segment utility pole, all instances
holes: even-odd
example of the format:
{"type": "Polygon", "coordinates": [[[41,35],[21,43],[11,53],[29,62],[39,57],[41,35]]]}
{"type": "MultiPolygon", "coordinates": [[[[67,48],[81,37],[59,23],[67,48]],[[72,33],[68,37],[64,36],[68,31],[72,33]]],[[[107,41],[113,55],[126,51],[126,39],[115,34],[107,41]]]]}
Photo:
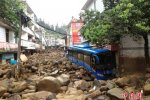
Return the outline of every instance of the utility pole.
{"type": "Polygon", "coordinates": [[[18,45],[17,58],[17,66],[15,70],[15,78],[18,80],[20,72],[20,66],[21,58],[20,60],[21,48],[21,41],[22,27],[22,16],[20,11],[19,13],[19,26],[18,39],[18,45]]]}
{"type": "Polygon", "coordinates": [[[22,28],[23,24],[25,28],[26,26],[27,28],[27,24],[30,20],[30,18],[24,14],[23,10],[21,10],[18,12],[19,20],[19,26],[18,39],[18,46],[17,59],[17,65],[15,69],[15,78],[18,80],[20,76],[21,72],[21,66],[20,68],[21,62],[20,56],[21,54],[21,42],[22,28]]]}

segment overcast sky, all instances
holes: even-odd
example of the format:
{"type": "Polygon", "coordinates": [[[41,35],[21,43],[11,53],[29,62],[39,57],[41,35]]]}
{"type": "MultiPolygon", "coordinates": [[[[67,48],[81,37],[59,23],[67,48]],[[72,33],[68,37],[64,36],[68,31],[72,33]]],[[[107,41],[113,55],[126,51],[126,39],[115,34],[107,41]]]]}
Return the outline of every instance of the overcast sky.
{"type": "Polygon", "coordinates": [[[68,24],[72,17],[73,15],[76,18],[80,17],[78,16],[81,10],[81,9],[85,3],[87,1],[85,0],[27,0],[27,1],[29,5],[35,13],[36,14],[38,18],[42,18],[43,19],[50,24],[55,24],[55,26],[58,22],[59,25],[65,24],[68,24]]]}

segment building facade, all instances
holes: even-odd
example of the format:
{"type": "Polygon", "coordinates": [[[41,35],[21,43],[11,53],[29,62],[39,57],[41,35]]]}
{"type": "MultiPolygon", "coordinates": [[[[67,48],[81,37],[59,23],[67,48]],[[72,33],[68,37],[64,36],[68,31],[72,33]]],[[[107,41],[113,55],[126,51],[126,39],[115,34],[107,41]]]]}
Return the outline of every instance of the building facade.
{"type": "Polygon", "coordinates": [[[58,33],[59,34],[53,33],[47,33],[46,35],[45,33],[45,38],[47,46],[51,47],[54,46],[65,46],[65,39],[63,39],[61,35],[58,33]]]}
{"type": "MultiPolygon", "coordinates": [[[[21,50],[27,51],[29,52],[33,52],[38,50],[42,50],[45,49],[46,43],[44,37],[45,31],[37,24],[36,23],[36,18],[37,18],[33,11],[27,3],[26,0],[22,0],[23,4],[25,5],[24,12],[31,20],[30,21],[28,27],[26,27],[22,26],[21,37],[21,50]]],[[[0,63],[6,64],[9,60],[13,59],[15,60],[17,59],[18,43],[18,38],[16,37],[14,31],[13,33],[13,28],[10,27],[8,23],[10,23],[3,20],[0,20],[0,63]]]]}
{"type": "Polygon", "coordinates": [[[44,34],[45,34],[43,29],[36,23],[37,18],[35,14],[26,1],[23,1],[24,5],[26,6],[24,10],[24,13],[31,19],[29,23],[29,26],[28,27],[24,27],[23,25],[22,29],[21,42],[21,46],[23,50],[32,51],[40,50],[45,49],[45,43],[43,42],[44,34]]]}
{"type": "Polygon", "coordinates": [[[6,64],[4,63],[6,63],[11,59],[17,59],[17,50],[18,46],[16,42],[15,34],[14,33],[9,25],[2,21],[0,21],[0,63],[6,64]]]}

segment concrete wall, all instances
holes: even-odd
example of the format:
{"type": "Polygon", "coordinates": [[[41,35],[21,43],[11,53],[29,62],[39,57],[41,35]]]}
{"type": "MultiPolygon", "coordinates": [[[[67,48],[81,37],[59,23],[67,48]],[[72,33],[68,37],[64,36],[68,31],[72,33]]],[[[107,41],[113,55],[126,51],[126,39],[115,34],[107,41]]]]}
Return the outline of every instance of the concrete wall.
{"type": "MultiPolygon", "coordinates": [[[[140,38],[136,41],[131,37],[130,36],[126,36],[122,38],[121,41],[121,45],[119,55],[119,64],[120,68],[123,72],[123,73],[135,71],[144,71],[146,66],[145,62],[144,53],[144,41],[142,37],[140,38]]],[[[150,35],[149,37],[149,43],[150,43],[150,35]]],[[[150,48],[150,44],[149,44],[149,48],[150,48]]],[[[150,53],[150,49],[149,50],[150,53]]]]}
{"type": "MultiPolygon", "coordinates": [[[[130,36],[126,36],[122,38],[121,43],[122,44],[121,49],[120,55],[126,57],[131,57],[133,58],[138,57],[144,57],[144,41],[142,37],[140,38],[136,41],[131,37],[130,36]]],[[[150,42],[150,35],[149,37],[149,44],[150,42]]],[[[149,46],[150,48],[150,43],[149,46]]]]}

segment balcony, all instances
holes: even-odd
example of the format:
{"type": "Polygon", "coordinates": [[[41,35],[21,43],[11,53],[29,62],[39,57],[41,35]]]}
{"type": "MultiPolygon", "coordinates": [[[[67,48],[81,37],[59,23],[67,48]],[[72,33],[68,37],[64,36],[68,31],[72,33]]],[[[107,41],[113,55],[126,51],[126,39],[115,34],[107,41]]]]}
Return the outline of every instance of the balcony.
{"type": "Polygon", "coordinates": [[[21,40],[21,46],[25,47],[27,49],[40,49],[40,45],[36,43],[29,41],[25,40],[21,40]]]}
{"type": "Polygon", "coordinates": [[[19,46],[15,43],[10,43],[4,42],[0,42],[0,52],[12,52],[17,51],[18,47],[19,46]]]}

